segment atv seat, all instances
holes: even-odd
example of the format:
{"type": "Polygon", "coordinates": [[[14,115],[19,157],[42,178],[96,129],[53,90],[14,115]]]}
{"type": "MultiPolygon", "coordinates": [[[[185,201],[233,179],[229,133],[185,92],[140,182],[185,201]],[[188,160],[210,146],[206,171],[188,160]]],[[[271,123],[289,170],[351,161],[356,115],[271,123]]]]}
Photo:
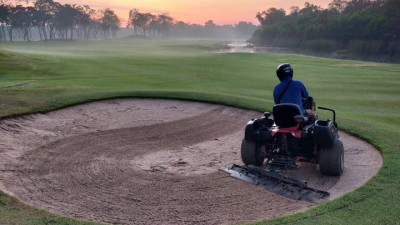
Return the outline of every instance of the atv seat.
{"type": "Polygon", "coordinates": [[[299,106],[296,104],[285,103],[283,104],[278,104],[273,107],[273,115],[275,123],[277,126],[283,128],[294,127],[298,124],[297,123],[294,118],[295,116],[298,117],[304,117],[299,106]]]}

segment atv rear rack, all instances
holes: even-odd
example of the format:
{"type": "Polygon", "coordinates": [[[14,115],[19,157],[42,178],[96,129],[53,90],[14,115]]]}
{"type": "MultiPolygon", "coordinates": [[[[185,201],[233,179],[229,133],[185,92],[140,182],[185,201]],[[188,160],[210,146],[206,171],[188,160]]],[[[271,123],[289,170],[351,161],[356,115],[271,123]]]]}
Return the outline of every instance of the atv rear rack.
{"type": "Polygon", "coordinates": [[[233,177],[252,183],[256,185],[262,185],[268,190],[287,197],[297,200],[303,200],[311,202],[315,202],[317,200],[326,198],[330,196],[329,192],[312,188],[307,186],[307,182],[303,180],[291,177],[285,175],[279,170],[268,170],[264,169],[254,166],[250,165],[247,167],[240,166],[233,163],[233,166],[228,168],[221,168],[221,170],[228,173],[233,177]]]}

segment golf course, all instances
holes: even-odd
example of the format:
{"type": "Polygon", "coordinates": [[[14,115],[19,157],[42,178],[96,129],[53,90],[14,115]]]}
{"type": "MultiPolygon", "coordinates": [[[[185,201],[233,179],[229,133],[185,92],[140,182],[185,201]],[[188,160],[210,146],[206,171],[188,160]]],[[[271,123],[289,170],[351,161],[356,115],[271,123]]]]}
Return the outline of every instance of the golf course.
{"type": "MultiPolygon", "coordinates": [[[[364,140],[380,151],[383,159],[383,166],[376,175],[364,185],[356,190],[338,198],[296,214],[259,222],[255,224],[397,224],[400,219],[400,152],[400,145],[398,141],[400,137],[400,65],[383,63],[323,58],[303,55],[280,53],[221,53],[221,49],[226,48],[226,42],[206,40],[161,40],[122,38],[123,39],[96,41],[49,41],[0,43],[0,119],[24,118],[34,113],[46,113],[72,106],[101,100],[131,98],[185,100],[216,104],[260,112],[271,111],[274,104],[272,94],[273,88],[278,82],[275,72],[277,65],[287,62],[294,67],[294,78],[303,81],[310,95],[314,97],[317,105],[332,108],[336,110],[339,129],[364,140]]],[[[0,224],[97,224],[93,222],[82,221],[47,212],[24,203],[8,194],[0,192],[0,224]]],[[[319,118],[330,118],[332,113],[318,110],[319,118]]],[[[0,173],[8,170],[0,165],[0,173]]]]}

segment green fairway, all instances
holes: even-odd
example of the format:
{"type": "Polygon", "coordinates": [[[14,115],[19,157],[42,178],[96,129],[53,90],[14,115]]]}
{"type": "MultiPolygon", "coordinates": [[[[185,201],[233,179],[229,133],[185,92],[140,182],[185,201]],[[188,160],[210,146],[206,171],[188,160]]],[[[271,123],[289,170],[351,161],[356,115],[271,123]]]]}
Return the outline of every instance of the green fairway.
{"type": "MultiPolygon", "coordinates": [[[[319,106],[331,107],[336,110],[339,128],[361,137],[371,143],[381,151],[384,159],[384,164],[378,175],[361,188],[340,198],[299,214],[274,220],[261,222],[258,224],[398,224],[400,220],[400,143],[400,65],[320,58],[289,54],[250,54],[244,53],[228,54],[216,54],[216,50],[223,47],[221,43],[212,41],[166,41],[123,39],[107,41],[64,41],[25,43],[0,43],[0,117],[5,117],[35,112],[44,112],[82,102],[108,98],[125,97],[155,97],[185,99],[218,103],[262,111],[271,110],[273,105],[272,91],[278,80],[274,72],[278,64],[288,62],[294,66],[294,78],[304,82],[309,92],[319,106]]],[[[75,220],[64,218],[31,208],[0,192],[0,224],[73,224],[82,223],[75,220]]],[[[324,119],[331,115],[327,112],[317,111],[320,117],[324,119]]]]}

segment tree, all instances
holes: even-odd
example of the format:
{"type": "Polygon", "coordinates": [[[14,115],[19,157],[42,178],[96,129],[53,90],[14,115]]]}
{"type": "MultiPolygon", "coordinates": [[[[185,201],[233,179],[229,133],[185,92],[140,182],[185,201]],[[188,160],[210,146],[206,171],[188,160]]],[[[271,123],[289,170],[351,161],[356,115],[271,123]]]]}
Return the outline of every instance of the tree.
{"type": "MultiPolygon", "coordinates": [[[[9,24],[8,28],[9,36],[10,41],[13,41],[13,33],[14,29],[20,29],[25,30],[26,17],[25,13],[26,9],[25,7],[21,5],[17,5],[17,6],[11,8],[9,16],[9,24]]],[[[24,39],[26,38],[26,34],[24,31],[24,39]]]]}
{"type": "Polygon", "coordinates": [[[385,38],[391,39],[398,42],[400,41],[400,5],[398,0],[384,0],[384,4],[381,8],[382,8],[382,13],[387,19],[389,27],[389,31],[386,37],[385,38]]]}
{"type": "Polygon", "coordinates": [[[37,0],[34,4],[35,10],[36,8],[36,12],[37,28],[38,26],[40,36],[44,38],[45,40],[49,39],[53,39],[55,38],[54,27],[54,20],[55,16],[59,9],[61,5],[57,3],[52,0],[37,0]],[[49,35],[47,35],[47,30],[48,32],[49,35]]]}
{"type": "Polygon", "coordinates": [[[331,0],[333,1],[329,3],[329,9],[338,13],[340,13],[344,11],[347,5],[347,0],[331,0]]]}
{"type": "Polygon", "coordinates": [[[155,16],[153,17],[152,17],[148,27],[150,31],[150,32],[149,36],[155,38],[156,36],[156,31],[158,36],[160,33],[160,26],[161,26],[156,16],[155,16]]]}
{"type": "Polygon", "coordinates": [[[308,2],[307,1],[304,5],[304,9],[303,7],[299,12],[300,15],[307,16],[311,17],[317,15],[318,13],[318,12],[322,11],[322,8],[319,6],[312,4],[308,2]]]}
{"type": "Polygon", "coordinates": [[[155,16],[150,13],[141,13],[136,9],[131,9],[129,15],[129,22],[130,26],[134,27],[134,35],[138,35],[138,28],[141,28],[143,31],[143,36],[146,36],[146,30],[150,25],[153,19],[154,21],[155,16]]]}
{"type": "Polygon", "coordinates": [[[291,17],[293,19],[297,17],[298,17],[300,10],[301,9],[297,6],[291,6],[290,8],[290,12],[289,17],[291,17]]]}
{"type": "MultiPolygon", "coordinates": [[[[152,21],[154,21],[153,26],[154,24],[156,29],[158,27],[158,23],[156,19],[157,17],[154,15],[150,13],[146,13],[142,14],[142,19],[143,23],[142,26],[144,34],[145,37],[146,35],[146,31],[147,29],[150,30],[150,23],[151,25],[152,21]]],[[[150,33],[149,36],[151,36],[150,33]]]]}
{"type": "Polygon", "coordinates": [[[21,20],[20,28],[23,32],[24,41],[25,40],[30,41],[31,31],[31,27],[35,25],[36,23],[35,19],[36,11],[34,7],[28,6],[30,7],[22,7],[21,10],[21,16],[20,20],[21,20]]]}
{"type": "Polygon", "coordinates": [[[75,27],[76,23],[76,17],[79,13],[75,8],[74,6],[69,4],[64,4],[66,5],[60,5],[60,6],[54,18],[54,24],[60,38],[67,39],[68,37],[68,32],[70,29],[70,39],[73,39],[73,31],[75,27]]]}
{"type": "Polygon", "coordinates": [[[204,29],[208,37],[209,36],[215,36],[216,32],[217,25],[215,24],[213,20],[207,20],[209,21],[205,22],[204,29]]]}
{"type": "Polygon", "coordinates": [[[260,13],[259,11],[256,16],[256,17],[259,21],[261,25],[271,25],[276,23],[285,19],[286,13],[284,9],[281,9],[271,8],[267,10],[260,13]]]}
{"type": "Polygon", "coordinates": [[[88,40],[89,38],[90,31],[91,17],[96,12],[87,5],[81,6],[77,5],[79,6],[75,6],[76,13],[76,17],[75,19],[76,24],[80,30],[79,29],[77,35],[79,36],[77,37],[82,36],[79,31],[83,31],[83,37],[81,38],[88,40]]]}
{"type": "Polygon", "coordinates": [[[236,35],[240,38],[244,37],[247,38],[253,33],[257,30],[257,26],[251,23],[251,22],[242,21],[240,22],[234,26],[235,31],[236,35]]]}
{"type": "Polygon", "coordinates": [[[110,35],[110,30],[111,32],[112,37],[116,37],[116,31],[119,29],[120,25],[120,20],[113,10],[106,8],[107,9],[103,10],[102,16],[100,19],[100,26],[103,31],[103,34],[105,39],[108,39],[110,35]]]}
{"type": "Polygon", "coordinates": [[[217,26],[216,25],[213,21],[214,20],[207,20],[209,21],[205,22],[205,27],[213,28],[217,26]]]}
{"type": "MultiPolygon", "coordinates": [[[[344,8],[343,12],[348,14],[352,14],[358,11],[360,11],[372,5],[372,0],[349,0],[351,1],[346,2],[345,8],[344,8]]],[[[397,4],[399,4],[398,2],[397,4]]]]}
{"type": "Polygon", "coordinates": [[[291,13],[286,16],[278,10],[272,8],[262,13],[257,13],[257,17],[262,25],[253,35],[251,41],[256,44],[284,46],[293,46],[308,49],[328,51],[345,49],[346,48],[355,53],[360,54],[364,54],[375,55],[379,58],[398,59],[400,55],[400,5],[398,0],[332,0],[328,9],[323,9],[306,1],[303,8],[292,8],[291,13]]]}
{"type": "MultiPolygon", "coordinates": [[[[0,0],[0,41],[9,39],[11,41],[17,38],[30,41],[32,37],[31,29],[37,29],[40,40],[46,40],[58,38],[67,39],[88,39],[91,37],[97,38],[101,29],[103,38],[116,37],[116,33],[120,26],[120,20],[113,10],[109,9],[98,11],[91,9],[88,5],[65,4],[61,4],[52,0],[33,0],[33,6],[13,5],[11,4],[22,0],[0,0]],[[18,37],[14,34],[17,33],[18,37]]],[[[27,3],[29,1],[23,0],[27,3]]]]}
{"type": "Polygon", "coordinates": [[[5,41],[6,39],[6,32],[5,28],[9,23],[10,12],[10,8],[8,5],[4,4],[0,4],[0,24],[1,28],[0,33],[0,41],[3,40],[5,41]]]}
{"type": "Polygon", "coordinates": [[[92,37],[95,39],[99,38],[98,37],[99,32],[101,29],[101,25],[102,11],[100,10],[96,10],[98,11],[94,11],[94,12],[91,16],[90,26],[91,30],[92,37]]]}
{"type": "Polygon", "coordinates": [[[169,35],[170,27],[172,24],[174,20],[174,19],[166,14],[165,14],[158,15],[157,20],[157,21],[159,25],[159,29],[161,33],[165,36],[167,36],[169,35]]]}
{"type": "Polygon", "coordinates": [[[133,27],[134,31],[134,36],[138,35],[137,34],[138,23],[137,18],[137,14],[140,12],[136,9],[131,9],[129,13],[129,15],[127,27],[133,27]]]}

